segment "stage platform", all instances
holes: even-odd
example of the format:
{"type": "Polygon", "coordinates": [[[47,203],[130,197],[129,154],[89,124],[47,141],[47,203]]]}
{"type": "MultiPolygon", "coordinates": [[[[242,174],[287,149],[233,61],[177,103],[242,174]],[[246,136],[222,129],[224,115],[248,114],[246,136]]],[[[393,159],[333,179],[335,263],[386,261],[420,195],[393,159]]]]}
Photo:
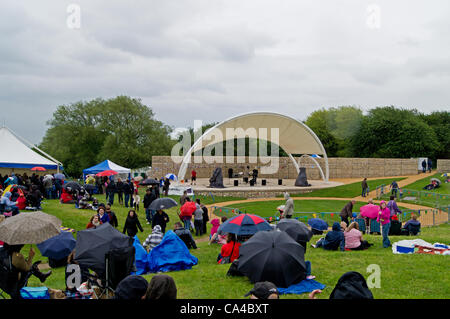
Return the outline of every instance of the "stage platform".
{"type": "Polygon", "coordinates": [[[198,179],[194,185],[191,185],[190,180],[188,183],[180,184],[178,185],[192,187],[195,195],[200,195],[207,196],[212,194],[214,196],[224,196],[250,198],[268,198],[277,196],[287,192],[290,194],[294,194],[307,193],[319,189],[333,187],[342,185],[345,183],[334,181],[330,181],[327,183],[322,180],[307,180],[311,187],[294,187],[295,179],[282,179],[282,185],[278,185],[278,179],[266,179],[266,185],[262,186],[262,179],[258,178],[255,186],[244,183],[242,178],[225,178],[223,180],[225,188],[209,188],[209,179],[204,178],[202,179],[198,179]],[[234,186],[234,180],[238,180],[238,186],[234,186]]]}

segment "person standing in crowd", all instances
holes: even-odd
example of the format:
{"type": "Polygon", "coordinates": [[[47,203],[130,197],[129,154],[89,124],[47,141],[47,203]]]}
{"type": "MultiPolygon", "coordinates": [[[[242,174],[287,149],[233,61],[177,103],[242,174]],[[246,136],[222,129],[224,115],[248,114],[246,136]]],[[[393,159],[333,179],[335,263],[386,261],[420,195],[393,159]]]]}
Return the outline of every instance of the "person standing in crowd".
{"type": "Polygon", "coordinates": [[[184,189],[183,194],[180,198],[180,207],[184,205],[187,200],[188,197],[186,189],[185,191],[184,189]]]}
{"type": "Polygon", "coordinates": [[[164,193],[164,194],[167,198],[168,194],[168,193],[170,185],[171,184],[169,179],[167,178],[165,178],[164,183],[163,189],[164,193]]]}
{"type": "Polygon", "coordinates": [[[367,178],[364,178],[362,182],[362,197],[366,197],[368,193],[368,187],[367,178]]]}
{"type": "Polygon", "coordinates": [[[160,225],[161,227],[162,232],[165,233],[166,225],[169,221],[169,217],[164,211],[160,209],[157,212],[154,216],[152,222],[152,227],[155,227],[156,225],[160,225]]]}
{"type": "Polygon", "coordinates": [[[97,188],[97,189],[98,194],[103,194],[103,188],[102,181],[102,177],[96,176],[95,177],[95,181],[97,188]]]}
{"type": "MultiPolygon", "coordinates": [[[[203,212],[203,216],[202,231],[202,235],[207,233],[207,223],[209,220],[208,208],[205,205],[201,204],[200,205],[200,206],[203,212]]],[[[199,202],[200,204],[200,200],[198,198],[199,202]]]]}
{"type": "Polygon", "coordinates": [[[352,218],[353,216],[353,211],[352,213],[353,207],[356,202],[355,200],[352,200],[348,202],[341,211],[340,213],[341,221],[345,222],[348,227],[349,223],[349,218],[352,218]]]}
{"type": "Polygon", "coordinates": [[[387,204],[387,208],[389,208],[391,217],[398,214],[401,214],[402,212],[398,207],[398,206],[395,200],[395,196],[391,195],[390,198],[389,202],[387,204]]]}
{"type": "Polygon", "coordinates": [[[431,173],[432,167],[432,162],[431,158],[428,158],[427,165],[429,173],[431,173]]]}
{"type": "Polygon", "coordinates": [[[126,220],[124,225],[123,232],[125,235],[125,231],[128,235],[128,236],[133,237],[138,233],[138,227],[140,231],[143,232],[143,229],[139,221],[138,216],[134,210],[130,210],[128,213],[126,220]]]}
{"type": "Polygon", "coordinates": [[[424,159],[421,164],[422,166],[423,173],[426,173],[427,163],[428,162],[424,159]]]}
{"type": "Polygon", "coordinates": [[[111,205],[115,204],[114,203],[114,200],[115,194],[117,191],[116,183],[115,182],[113,178],[111,177],[109,182],[107,186],[108,201],[107,202],[111,205]]]}
{"type": "Polygon", "coordinates": [[[283,213],[283,218],[292,218],[292,216],[294,212],[294,200],[290,197],[289,193],[285,192],[284,197],[286,201],[283,213]]]}
{"type": "Polygon", "coordinates": [[[381,201],[380,204],[380,210],[378,214],[377,221],[378,222],[380,222],[381,226],[383,242],[383,248],[387,248],[391,246],[391,245],[390,241],[388,237],[390,226],[390,212],[389,207],[388,209],[385,201],[381,201]]]}
{"type": "Polygon", "coordinates": [[[195,185],[196,183],[197,172],[194,170],[196,169],[192,169],[191,174],[191,185],[195,185]]]}
{"type": "Polygon", "coordinates": [[[159,185],[155,185],[157,184],[153,185],[152,186],[152,192],[154,192],[155,196],[156,199],[160,198],[160,189],[159,185]]]}
{"type": "Polygon", "coordinates": [[[51,178],[47,178],[43,180],[43,184],[45,189],[45,193],[46,199],[52,199],[51,193],[53,185],[52,179],[51,178]]]}
{"type": "MultiPolygon", "coordinates": [[[[123,185],[124,201],[125,207],[128,208],[129,206],[130,196],[131,198],[132,190],[130,184],[130,180],[127,179],[127,181],[125,181],[123,185]]],[[[131,205],[130,206],[131,208],[131,205]]]]}
{"type": "Polygon", "coordinates": [[[203,211],[201,208],[200,203],[200,199],[196,199],[196,209],[194,212],[194,221],[195,235],[198,236],[202,235],[203,219],[203,211]]]}
{"type": "Polygon", "coordinates": [[[105,211],[108,216],[109,220],[109,222],[113,227],[117,228],[118,226],[118,220],[116,214],[111,210],[111,206],[110,204],[106,204],[105,211]]]}
{"type": "Polygon", "coordinates": [[[118,201],[120,205],[123,205],[123,192],[124,184],[120,177],[119,177],[116,185],[116,189],[118,196],[118,201]]]}
{"type": "Polygon", "coordinates": [[[144,207],[146,215],[146,223],[149,224],[152,222],[152,214],[150,210],[150,206],[152,202],[156,199],[156,195],[154,193],[151,188],[147,188],[146,191],[146,193],[143,200],[144,207]]]}
{"type": "Polygon", "coordinates": [[[397,197],[397,193],[399,188],[399,186],[395,180],[391,183],[390,187],[391,191],[391,195],[395,195],[393,196],[397,197]]]}

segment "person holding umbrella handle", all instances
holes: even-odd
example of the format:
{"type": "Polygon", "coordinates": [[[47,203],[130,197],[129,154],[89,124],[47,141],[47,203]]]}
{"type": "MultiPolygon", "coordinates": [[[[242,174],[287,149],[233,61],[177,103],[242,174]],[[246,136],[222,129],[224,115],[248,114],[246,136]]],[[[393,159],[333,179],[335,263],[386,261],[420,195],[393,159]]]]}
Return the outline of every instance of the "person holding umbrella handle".
{"type": "Polygon", "coordinates": [[[19,281],[24,278],[28,272],[35,276],[43,283],[50,276],[52,272],[51,270],[45,273],[43,273],[39,270],[38,265],[42,261],[38,261],[32,264],[33,257],[36,255],[32,247],[31,247],[27,258],[24,257],[20,252],[24,245],[9,245],[5,242],[4,245],[0,250],[0,255],[6,255],[11,256],[12,266],[19,272],[17,280],[19,281]]]}

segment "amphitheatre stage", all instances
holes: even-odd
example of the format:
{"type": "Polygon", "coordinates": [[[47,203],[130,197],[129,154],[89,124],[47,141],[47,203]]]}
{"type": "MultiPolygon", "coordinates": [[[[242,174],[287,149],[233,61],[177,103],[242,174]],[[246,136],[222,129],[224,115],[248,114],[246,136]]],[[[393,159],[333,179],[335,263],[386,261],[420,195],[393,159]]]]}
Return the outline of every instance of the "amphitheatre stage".
{"type": "Polygon", "coordinates": [[[225,188],[213,188],[209,187],[209,178],[201,178],[197,179],[196,184],[191,186],[190,181],[184,184],[182,182],[178,185],[192,187],[195,195],[210,196],[208,195],[219,196],[224,196],[250,198],[269,198],[281,195],[285,192],[292,194],[307,193],[319,189],[343,185],[345,183],[334,181],[325,182],[322,180],[308,180],[310,187],[300,187],[294,186],[295,182],[295,179],[282,179],[282,185],[278,185],[278,179],[273,179],[267,178],[265,187],[261,184],[263,179],[258,178],[255,186],[244,183],[242,178],[230,178],[224,177],[223,182],[225,188]],[[238,186],[234,186],[234,181],[238,179],[238,186]]]}

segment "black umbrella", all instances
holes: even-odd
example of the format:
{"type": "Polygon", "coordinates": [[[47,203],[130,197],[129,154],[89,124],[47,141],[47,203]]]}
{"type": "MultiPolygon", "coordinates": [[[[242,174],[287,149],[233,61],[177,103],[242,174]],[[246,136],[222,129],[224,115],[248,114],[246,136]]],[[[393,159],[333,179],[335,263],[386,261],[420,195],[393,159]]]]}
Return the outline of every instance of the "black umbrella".
{"type": "Polygon", "coordinates": [[[282,219],[277,225],[278,229],[285,232],[292,238],[297,242],[309,242],[313,235],[312,231],[303,223],[295,219],[282,219]]]}
{"type": "Polygon", "coordinates": [[[151,178],[148,178],[144,180],[139,183],[139,185],[147,186],[148,185],[158,185],[159,183],[160,182],[156,180],[151,178]]]}
{"type": "Polygon", "coordinates": [[[177,206],[178,205],[176,201],[171,198],[166,197],[164,198],[159,198],[155,200],[150,204],[149,209],[152,210],[159,210],[166,209],[177,206]]]}
{"type": "Polygon", "coordinates": [[[66,189],[70,187],[72,190],[76,190],[80,191],[82,187],[81,186],[81,185],[77,183],[72,181],[73,182],[68,182],[63,185],[63,188],[66,189]]]}
{"type": "Polygon", "coordinates": [[[133,239],[121,233],[107,222],[94,229],[93,228],[77,232],[77,237],[75,259],[79,264],[93,270],[100,276],[102,276],[105,270],[105,254],[112,249],[130,247],[133,243],[133,239]]]}
{"type": "Polygon", "coordinates": [[[266,231],[258,232],[247,241],[240,247],[239,265],[238,270],[249,278],[252,283],[263,281],[268,281],[274,283],[277,287],[281,287],[285,288],[306,278],[306,267],[304,259],[304,248],[284,232],[275,230],[276,231],[266,231]]]}

